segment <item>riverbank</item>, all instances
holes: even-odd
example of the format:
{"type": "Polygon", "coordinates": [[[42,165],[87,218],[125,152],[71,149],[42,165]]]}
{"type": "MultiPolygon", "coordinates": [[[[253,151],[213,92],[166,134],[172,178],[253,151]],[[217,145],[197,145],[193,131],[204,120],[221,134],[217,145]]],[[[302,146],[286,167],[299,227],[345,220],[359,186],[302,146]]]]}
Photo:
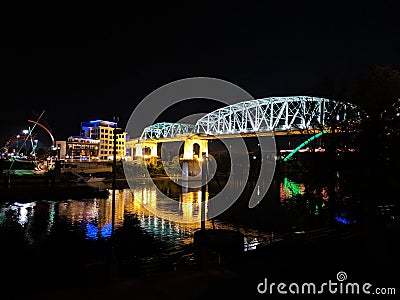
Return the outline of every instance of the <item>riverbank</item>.
{"type": "Polygon", "coordinates": [[[109,189],[87,184],[75,184],[67,181],[55,182],[40,181],[35,183],[36,182],[13,182],[10,184],[2,184],[0,187],[0,202],[19,202],[23,203],[36,201],[45,199],[47,200],[54,201],[72,199],[106,198],[107,198],[110,192],[109,189]]]}

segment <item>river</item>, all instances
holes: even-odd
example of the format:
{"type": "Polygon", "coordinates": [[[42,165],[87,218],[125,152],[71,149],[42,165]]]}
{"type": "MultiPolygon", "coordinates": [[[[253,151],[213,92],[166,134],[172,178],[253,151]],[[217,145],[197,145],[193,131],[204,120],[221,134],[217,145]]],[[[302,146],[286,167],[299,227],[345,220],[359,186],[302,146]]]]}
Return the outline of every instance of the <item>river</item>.
{"type": "MultiPolygon", "coordinates": [[[[67,278],[87,279],[88,266],[95,266],[109,255],[112,232],[112,192],[106,199],[62,200],[43,199],[32,202],[8,202],[5,198],[0,205],[0,232],[1,254],[10,281],[19,280],[20,276],[34,277],[39,269],[47,270],[44,279],[49,282],[58,281],[67,278]]],[[[194,262],[193,233],[200,228],[200,215],[201,189],[187,190],[167,179],[160,178],[154,181],[158,188],[145,180],[133,189],[125,187],[115,191],[115,213],[113,249],[119,261],[121,276],[139,275],[144,268],[159,267],[160,258],[168,262],[167,268],[173,265],[189,265],[194,262]],[[172,221],[149,212],[142,203],[168,214],[178,215],[184,220],[199,220],[191,223],[172,221]],[[175,199],[174,205],[165,201],[165,196],[175,199]]],[[[266,188],[262,186],[255,186],[255,181],[250,180],[241,196],[225,213],[205,223],[207,228],[222,228],[242,231],[245,237],[244,250],[250,251],[259,245],[283,238],[285,233],[322,228],[335,223],[349,224],[358,222],[358,202],[345,178],[338,173],[334,177],[333,182],[327,182],[323,176],[317,183],[294,173],[276,175],[264,200],[254,209],[248,209],[246,198],[253,189],[266,188]],[[334,193],[336,206],[330,205],[334,193]]],[[[213,180],[209,185],[207,197],[211,197],[220,191],[222,179],[217,185],[213,180]]]]}

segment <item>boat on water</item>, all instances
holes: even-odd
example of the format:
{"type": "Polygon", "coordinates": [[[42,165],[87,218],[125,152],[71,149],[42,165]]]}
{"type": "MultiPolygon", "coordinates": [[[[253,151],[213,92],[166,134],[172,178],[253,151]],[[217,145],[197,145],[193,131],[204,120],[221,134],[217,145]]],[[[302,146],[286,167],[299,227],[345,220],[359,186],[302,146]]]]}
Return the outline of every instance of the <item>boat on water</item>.
{"type": "Polygon", "coordinates": [[[75,175],[75,178],[70,180],[75,183],[81,183],[79,184],[86,183],[95,183],[102,182],[107,178],[103,177],[98,177],[90,175],[80,174],[73,172],[73,175],[75,175]]]}
{"type": "Polygon", "coordinates": [[[86,178],[83,178],[83,182],[90,183],[99,182],[103,182],[105,179],[105,177],[90,177],[86,178]]]}
{"type": "MultiPolygon", "coordinates": [[[[110,192],[103,186],[94,186],[96,183],[89,183],[79,184],[63,179],[57,175],[57,168],[50,167],[49,160],[44,161],[26,160],[14,157],[9,159],[2,159],[1,163],[2,175],[0,178],[0,202],[14,201],[23,202],[27,202],[43,200],[56,200],[79,199],[102,198],[107,198],[110,192]]],[[[92,178],[92,181],[98,181],[102,178],[92,178]]]]}
{"type": "Polygon", "coordinates": [[[42,182],[47,182],[48,180],[52,180],[55,175],[55,165],[53,161],[47,160],[38,160],[24,159],[12,157],[6,159],[2,158],[0,162],[0,176],[2,177],[2,181],[7,182],[20,183],[35,182],[39,183],[42,182]]]}
{"type": "Polygon", "coordinates": [[[19,181],[29,179],[38,178],[42,176],[47,178],[49,174],[53,174],[56,167],[56,162],[59,157],[55,154],[56,146],[54,138],[50,130],[46,126],[38,122],[40,121],[46,124],[42,117],[45,111],[43,111],[38,117],[36,121],[32,120],[28,120],[29,123],[34,123],[33,127],[28,126],[28,129],[22,130],[23,134],[18,134],[14,135],[1,147],[0,168],[0,174],[3,178],[6,177],[8,182],[11,179],[19,181]],[[41,151],[37,151],[38,143],[37,135],[34,129],[37,127],[43,129],[49,136],[52,142],[50,147],[46,150],[45,148],[40,148],[41,151]]]}

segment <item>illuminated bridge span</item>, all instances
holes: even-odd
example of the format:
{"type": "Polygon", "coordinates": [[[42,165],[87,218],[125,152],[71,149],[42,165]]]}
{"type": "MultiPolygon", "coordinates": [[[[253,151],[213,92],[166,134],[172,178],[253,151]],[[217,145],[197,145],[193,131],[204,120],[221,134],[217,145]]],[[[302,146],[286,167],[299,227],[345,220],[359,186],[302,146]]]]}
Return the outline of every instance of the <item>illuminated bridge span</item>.
{"type": "Polygon", "coordinates": [[[354,105],[347,103],[338,102],[322,98],[310,97],[272,97],[263,99],[242,102],[219,109],[210,113],[198,120],[195,126],[195,132],[213,135],[221,135],[240,133],[256,133],[276,131],[299,130],[303,130],[320,126],[324,127],[334,122],[346,120],[360,117],[360,110],[354,105]]]}
{"type": "Polygon", "coordinates": [[[157,123],[145,128],[140,138],[141,140],[156,139],[161,139],[159,138],[165,139],[178,137],[184,135],[192,134],[195,126],[193,124],[171,123],[165,122],[157,123]]]}
{"type": "Polygon", "coordinates": [[[145,128],[140,138],[142,140],[172,139],[177,138],[182,140],[191,135],[200,135],[202,134],[220,136],[231,136],[247,134],[255,134],[284,132],[293,130],[322,129],[347,120],[360,120],[365,114],[356,106],[350,103],[340,102],[323,98],[303,96],[298,96],[294,97],[273,97],[255,100],[246,101],[218,109],[204,116],[197,121],[195,125],[175,123],[158,123],[145,128]]]}

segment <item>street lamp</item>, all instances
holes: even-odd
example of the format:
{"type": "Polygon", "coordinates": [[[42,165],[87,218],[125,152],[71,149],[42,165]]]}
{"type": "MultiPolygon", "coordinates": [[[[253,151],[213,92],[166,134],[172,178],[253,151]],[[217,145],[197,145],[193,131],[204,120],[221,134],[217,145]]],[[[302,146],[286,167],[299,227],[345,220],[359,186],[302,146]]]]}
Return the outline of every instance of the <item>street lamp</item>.
{"type": "Polygon", "coordinates": [[[25,135],[27,135],[29,132],[30,131],[26,129],[22,131],[24,134],[25,135]]]}
{"type": "Polygon", "coordinates": [[[115,200],[116,180],[116,167],[117,143],[117,127],[119,119],[119,117],[114,116],[113,119],[114,123],[113,136],[113,157],[112,178],[112,244],[114,243],[114,239],[115,221],[115,200]]]}
{"type": "Polygon", "coordinates": [[[36,140],[35,138],[34,143],[32,147],[33,149],[32,150],[35,161],[36,159],[36,150],[38,142],[37,138],[36,140]]]}
{"type": "Polygon", "coordinates": [[[18,135],[16,136],[17,140],[17,155],[19,155],[19,141],[20,135],[18,135]]]}
{"type": "Polygon", "coordinates": [[[57,160],[60,160],[60,146],[57,146],[57,160]]]}

